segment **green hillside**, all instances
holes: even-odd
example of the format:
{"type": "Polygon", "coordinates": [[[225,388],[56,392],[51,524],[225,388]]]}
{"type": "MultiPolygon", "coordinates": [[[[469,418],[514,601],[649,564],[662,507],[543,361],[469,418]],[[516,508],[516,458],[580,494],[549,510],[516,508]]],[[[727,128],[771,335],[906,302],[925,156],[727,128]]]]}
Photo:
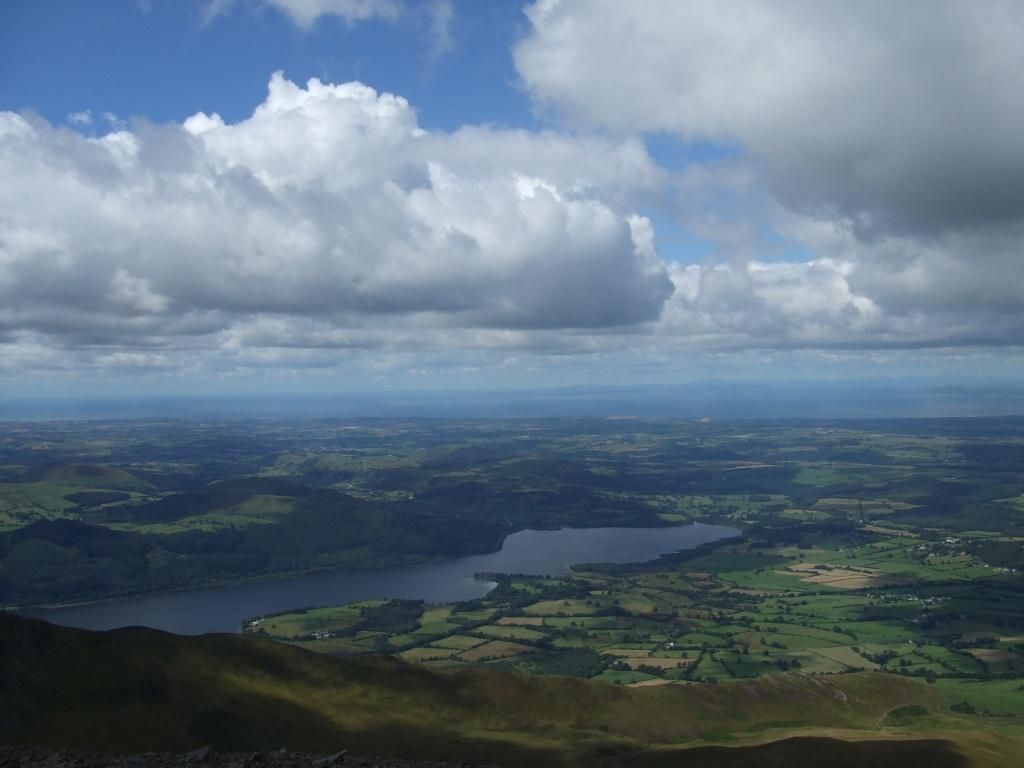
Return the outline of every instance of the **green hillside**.
{"type": "Polygon", "coordinates": [[[22,482],[44,482],[56,485],[89,489],[142,490],[152,490],[152,485],[129,472],[115,467],[92,464],[70,463],[68,464],[52,464],[35,467],[27,471],[18,479],[22,482]]]}
{"type": "Polygon", "coordinates": [[[99,633],[55,627],[42,622],[0,613],[0,742],[116,750],[184,750],[208,743],[221,751],[288,748],[328,752],[347,747],[358,753],[520,765],[789,765],[801,755],[816,755],[831,765],[895,765],[926,758],[932,766],[996,765],[968,759],[979,740],[1005,758],[1024,748],[1024,741],[1000,720],[985,725],[993,732],[979,735],[975,718],[950,715],[945,695],[936,687],[897,676],[867,673],[820,677],[785,675],[717,685],[628,688],[569,678],[532,676],[482,669],[443,673],[382,656],[338,659],[262,639],[227,635],[186,638],[138,628],[99,633]],[[917,735],[909,732],[904,718],[891,716],[897,710],[911,713],[917,735]]]}

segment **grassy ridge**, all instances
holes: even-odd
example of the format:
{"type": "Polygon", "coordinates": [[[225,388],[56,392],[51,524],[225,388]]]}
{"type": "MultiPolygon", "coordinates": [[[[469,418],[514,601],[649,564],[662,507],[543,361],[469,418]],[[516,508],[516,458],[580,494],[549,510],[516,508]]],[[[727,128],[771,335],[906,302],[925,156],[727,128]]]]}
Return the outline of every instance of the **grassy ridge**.
{"type": "Polygon", "coordinates": [[[578,765],[610,760],[615,764],[663,764],[675,754],[687,765],[779,764],[786,755],[807,754],[809,744],[771,745],[787,735],[835,732],[879,744],[853,746],[830,741],[821,748],[836,754],[830,765],[882,765],[926,754],[934,766],[967,766],[953,746],[930,738],[911,745],[878,739],[892,734],[876,730],[894,708],[914,706],[937,717],[947,704],[941,690],[909,679],[868,673],[822,678],[787,675],[729,684],[631,689],[568,678],[529,676],[477,669],[445,674],[385,657],[336,659],[261,639],[224,635],[188,639],[140,628],[97,633],[55,627],[38,621],[0,614],[0,741],[119,750],[183,750],[207,743],[224,750],[291,748],[326,752],[346,747],[363,754],[496,762],[507,765],[578,765]],[[746,749],[725,753],[704,749],[707,741],[751,743],[746,749]]]}

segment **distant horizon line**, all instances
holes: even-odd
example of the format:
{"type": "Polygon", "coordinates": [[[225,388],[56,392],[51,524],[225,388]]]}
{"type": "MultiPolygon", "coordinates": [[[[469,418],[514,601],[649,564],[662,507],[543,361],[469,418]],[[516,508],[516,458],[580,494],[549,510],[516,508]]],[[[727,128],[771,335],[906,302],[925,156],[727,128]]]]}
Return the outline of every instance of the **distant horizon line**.
{"type": "Polygon", "coordinates": [[[77,394],[64,393],[40,394],[0,394],[0,402],[104,402],[130,400],[138,401],[248,399],[366,397],[411,396],[429,397],[454,394],[484,396],[507,397],[585,392],[604,393],[624,393],[646,391],[663,392],[698,389],[710,386],[738,389],[770,388],[774,390],[826,385],[838,389],[867,386],[899,390],[913,390],[924,388],[931,392],[954,392],[1015,389],[1024,394],[1024,378],[992,378],[982,381],[972,378],[952,379],[947,376],[871,376],[867,377],[817,377],[740,379],[725,377],[710,377],[687,381],[665,383],[569,384],[528,387],[420,387],[344,389],[214,390],[203,392],[124,392],[107,394],[92,392],[77,394]]]}
{"type": "Polygon", "coordinates": [[[708,380],[675,384],[588,385],[498,390],[439,389],[358,391],[156,393],[0,396],[0,421],[83,420],[106,420],[156,418],[435,418],[440,419],[561,418],[607,418],[611,417],[740,420],[822,420],[1008,417],[1024,415],[1024,381],[1004,380],[966,382],[926,377],[907,379],[708,380]]]}

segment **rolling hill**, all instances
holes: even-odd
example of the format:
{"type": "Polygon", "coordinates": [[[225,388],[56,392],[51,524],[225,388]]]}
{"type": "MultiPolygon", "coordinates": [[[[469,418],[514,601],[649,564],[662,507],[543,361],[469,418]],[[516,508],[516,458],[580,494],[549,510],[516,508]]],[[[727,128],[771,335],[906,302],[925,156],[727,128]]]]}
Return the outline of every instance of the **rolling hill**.
{"type": "Polygon", "coordinates": [[[384,657],[332,658],[263,639],[226,635],[185,638],[138,627],[99,633],[63,628],[9,614],[0,614],[0,742],[121,751],[182,751],[208,744],[219,750],[269,750],[281,747],[326,753],[349,747],[354,753],[534,766],[613,765],[749,766],[800,765],[810,761],[836,766],[895,766],[926,759],[933,768],[1000,765],[1024,745],[1011,730],[985,732],[950,714],[940,689],[895,675],[863,673],[826,677],[782,675],[742,683],[626,688],[561,677],[534,677],[482,669],[444,673],[384,657]],[[894,710],[918,712],[914,727],[880,727],[894,710]]]}

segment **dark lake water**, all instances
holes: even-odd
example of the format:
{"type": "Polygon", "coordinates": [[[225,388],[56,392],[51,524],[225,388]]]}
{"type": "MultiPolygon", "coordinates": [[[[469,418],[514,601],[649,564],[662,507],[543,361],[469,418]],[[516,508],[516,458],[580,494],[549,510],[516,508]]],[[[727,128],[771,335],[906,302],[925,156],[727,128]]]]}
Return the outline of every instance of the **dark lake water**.
{"type": "Polygon", "coordinates": [[[493,587],[493,583],[476,579],[473,574],[484,572],[535,574],[559,574],[572,564],[591,562],[627,563],[648,561],[658,556],[739,534],[737,530],[723,526],[697,524],[664,528],[602,528],[547,531],[524,530],[507,537],[499,552],[428,563],[379,569],[341,570],[120,600],[34,612],[38,616],[55,623],[92,629],[107,629],[124,626],[141,625],[183,634],[237,631],[243,619],[296,608],[330,605],[375,598],[423,599],[429,602],[447,602],[482,597],[493,587]]]}

